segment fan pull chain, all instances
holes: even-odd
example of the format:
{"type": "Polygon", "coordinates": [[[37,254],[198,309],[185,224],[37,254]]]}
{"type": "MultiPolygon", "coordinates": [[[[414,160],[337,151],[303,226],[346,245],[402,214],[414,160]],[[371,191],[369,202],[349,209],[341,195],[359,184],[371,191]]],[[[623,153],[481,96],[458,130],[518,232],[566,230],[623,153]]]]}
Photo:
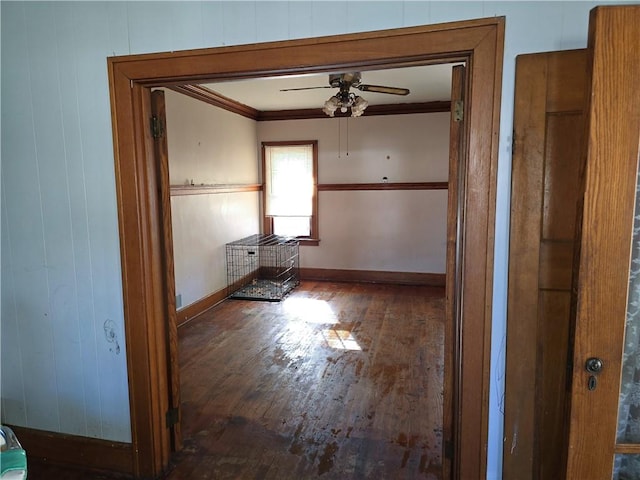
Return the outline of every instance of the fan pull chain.
{"type": "Polygon", "coordinates": [[[342,119],[338,118],[337,127],[338,125],[338,159],[342,158],[341,157],[341,120],[342,119]]]}
{"type": "Polygon", "coordinates": [[[349,117],[346,117],[346,156],[349,156],[349,117]]]}

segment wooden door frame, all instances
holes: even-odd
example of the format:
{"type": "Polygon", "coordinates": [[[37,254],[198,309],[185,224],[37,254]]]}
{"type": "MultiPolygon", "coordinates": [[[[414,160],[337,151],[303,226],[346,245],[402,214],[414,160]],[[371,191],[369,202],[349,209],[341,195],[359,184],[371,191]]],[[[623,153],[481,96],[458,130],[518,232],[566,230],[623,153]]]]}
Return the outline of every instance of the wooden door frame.
{"type": "MultiPolygon", "coordinates": [[[[456,295],[457,284],[461,274],[459,267],[460,263],[459,252],[456,247],[460,242],[460,233],[459,224],[463,221],[458,206],[460,202],[459,194],[464,188],[459,171],[461,160],[465,158],[466,152],[464,129],[464,113],[462,118],[450,114],[449,125],[449,159],[447,213],[446,286],[444,361],[445,369],[443,385],[443,440],[445,448],[451,450],[443,455],[443,463],[442,474],[443,479],[449,479],[456,476],[453,459],[458,457],[459,453],[454,447],[454,432],[460,425],[455,425],[454,411],[459,400],[455,395],[454,375],[449,374],[458,363],[454,346],[452,339],[459,337],[458,323],[452,320],[457,318],[456,313],[460,308],[459,299],[456,295]]],[[[468,94],[466,87],[466,67],[462,65],[457,65],[452,68],[451,89],[451,111],[457,102],[464,102],[468,94]]]]}
{"type": "Polygon", "coordinates": [[[163,90],[153,90],[151,94],[152,119],[154,132],[155,164],[160,194],[160,209],[162,232],[162,253],[163,263],[162,268],[165,305],[164,309],[168,355],[167,376],[169,395],[167,408],[171,412],[171,451],[177,451],[182,449],[180,398],[179,356],[178,345],[178,327],[175,288],[175,280],[173,243],[173,229],[171,211],[171,203],[168,144],[167,140],[166,111],[165,94],[163,90]]]}
{"type": "Polygon", "coordinates": [[[167,378],[168,349],[164,294],[161,204],[150,126],[150,87],[194,83],[207,80],[254,78],[278,75],[395,67],[432,63],[466,62],[469,95],[465,106],[465,135],[468,155],[461,160],[458,170],[462,178],[456,215],[461,240],[456,246],[457,272],[447,272],[448,278],[456,278],[454,297],[447,300],[461,306],[454,319],[457,337],[446,340],[454,345],[453,365],[445,365],[445,370],[453,369],[453,444],[445,449],[454,452],[453,465],[454,478],[484,478],[486,474],[490,349],[496,180],[504,31],[504,17],[299,40],[163,53],[108,58],[121,254],[125,329],[126,333],[134,475],[138,477],[157,477],[169,463],[170,436],[165,424],[169,393],[167,378]]]}

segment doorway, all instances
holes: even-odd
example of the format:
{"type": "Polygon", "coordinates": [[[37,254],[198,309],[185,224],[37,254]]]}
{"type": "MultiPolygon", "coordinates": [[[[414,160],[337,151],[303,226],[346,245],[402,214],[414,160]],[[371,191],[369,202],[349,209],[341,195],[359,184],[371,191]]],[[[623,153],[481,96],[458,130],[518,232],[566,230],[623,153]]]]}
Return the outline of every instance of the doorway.
{"type": "Polygon", "coordinates": [[[488,19],[360,34],[173,53],[110,58],[109,65],[122,260],[126,331],[129,344],[128,362],[135,476],[157,476],[168,463],[171,447],[165,416],[168,409],[167,362],[169,351],[163,274],[161,206],[157,186],[159,177],[153,154],[153,141],[149,127],[150,87],[228,78],[247,78],[371,67],[386,67],[425,63],[465,62],[468,66],[466,81],[468,95],[463,108],[465,121],[463,135],[467,147],[457,167],[461,186],[454,214],[457,234],[451,247],[455,253],[454,271],[449,272],[453,285],[447,298],[448,318],[452,325],[454,350],[449,367],[453,371],[452,406],[452,441],[447,447],[454,459],[452,475],[456,478],[477,478],[485,475],[488,410],[490,334],[492,288],[495,187],[504,18],[488,19]]]}
{"type": "MultiPolygon", "coordinates": [[[[298,118],[256,123],[255,117],[283,112],[262,111],[247,118],[210,103],[165,90],[167,127],[163,129],[168,145],[176,283],[176,292],[184,299],[202,298],[202,310],[190,304],[177,312],[182,324],[185,309],[201,313],[220,289],[226,291],[224,241],[232,241],[244,225],[258,222],[254,207],[260,192],[245,192],[240,182],[259,182],[247,131],[259,130],[254,146],[272,138],[317,138],[319,154],[318,183],[322,242],[317,246],[300,245],[301,286],[277,308],[263,302],[226,302],[200,315],[179,331],[181,429],[186,448],[173,462],[172,476],[185,469],[188,462],[201,464],[203,452],[216,451],[215,470],[253,478],[256,468],[284,478],[307,478],[316,468],[355,478],[369,478],[373,465],[382,476],[391,478],[398,472],[442,478],[444,316],[450,112],[452,72],[462,66],[443,65],[362,72],[368,82],[411,87],[401,103],[394,97],[365,94],[370,103],[364,118],[298,118]],[[335,253],[357,252],[368,261],[354,264],[336,264],[335,253]],[[388,173],[394,167],[390,183],[362,183],[388,173]],[[370,268],[372,258],[392,266],[383,272],[370,268]],[[397,110],[396,115],[375,115],[382,104],[397,110]],[[330,280],[372,281],[380,285],[334,283],[330,280]],[[322,287],[303,281],[315,276],[324,276],[322,287]],[[394,159],[379,163],[374,151],[384,152],[394,159]],[[222,177],[229,185],[208,183],[222,177]],[[217,284],[205,277],[217,272],[217,284]],[[230,158],[236,175],[229,178],[230,158]],[[225,221],[227,211],[235,212],[230,221],[225,221]],[[342,137],[335,129],[347,125],[342,137]],[[339,149],[339,139],[350,151],[339,149]],[[327,184],[328,177],[342,183],[327,184]],[[363,234],[376,231],[376,239],[363,234]],[[329,264],[341,270],[321,268],[329,264]],[[197,287],[199,297],[189,293],[197,287]],[[369,200],[363,211],[362,198],[369,200]],[[353,166],[365,161],[356,172],[353,166]]],[[[267,88],[268,78],[208,85],[216,96],[219,88],[239,85],[257,97],[270,99],[282,90],[267,88]]],[[[328,93],[324,89],[313,99],[296,98],[296,105],[321,105],[328,93]]],[[[286,112],[287,118],[317,115],[321,109],[286,112]]],[[[227,99],[255,108],[259,105],[223,91],[227,99]]],[[[317,74],[310,79],[314,90],[329,74],[317,74]]],[[[301,78],[277,77],[298,87],[301,78]]]]}

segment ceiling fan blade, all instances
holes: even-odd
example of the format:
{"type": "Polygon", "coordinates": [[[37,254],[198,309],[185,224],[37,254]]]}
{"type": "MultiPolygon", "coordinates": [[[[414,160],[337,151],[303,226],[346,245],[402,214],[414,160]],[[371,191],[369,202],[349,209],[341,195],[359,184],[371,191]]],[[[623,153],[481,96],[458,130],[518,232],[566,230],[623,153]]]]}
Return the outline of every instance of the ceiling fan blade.
{"type": "Polygon", "coordinates": [[[293,88],[283,89],[279,90],[282,92],[289,91],[295,91],[306,90],[315,89],[334,88],[334,87],[333,87],[329,85],[325,86],[305,87],[293,88]]]}
{"type": "Polygon", "coordinates": [[[376,85],[361,84],[355,87],[362,91],[400,95],[407,96],[410,92],[410,90],[405,88],[392,87],[376,85]]]}

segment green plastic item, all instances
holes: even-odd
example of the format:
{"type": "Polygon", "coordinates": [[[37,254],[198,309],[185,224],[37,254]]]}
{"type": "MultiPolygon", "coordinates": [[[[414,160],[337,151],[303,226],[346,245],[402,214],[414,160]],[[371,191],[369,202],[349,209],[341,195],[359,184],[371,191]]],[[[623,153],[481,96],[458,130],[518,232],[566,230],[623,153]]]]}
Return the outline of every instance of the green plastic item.
{"type": "Polygon", "coordinates": [[[0,425],[0,480],[23,480],[27,478],[27,464],[26,453],[19,442],[13,431],[8,427],[0,425]]]}

